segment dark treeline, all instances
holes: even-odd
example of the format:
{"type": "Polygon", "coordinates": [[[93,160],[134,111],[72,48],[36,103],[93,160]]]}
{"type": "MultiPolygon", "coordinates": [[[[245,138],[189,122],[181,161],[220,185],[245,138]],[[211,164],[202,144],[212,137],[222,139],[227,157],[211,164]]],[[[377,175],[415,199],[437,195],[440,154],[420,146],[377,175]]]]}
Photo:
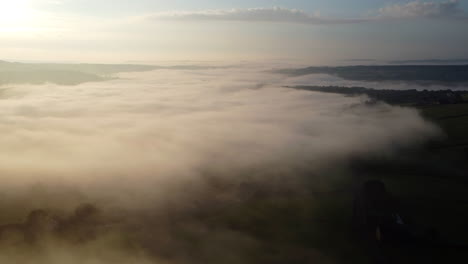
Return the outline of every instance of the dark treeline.
{"type": "Polygon", "coordinates": [[[327,74],[336,76],[347,80],[366,81],[403,81],[418,82],[422,84],[442,84],[451,85],[468,82],[468,65],[389,65],[385,66],[354,66],[332,67],[311,67],[296,69],[282,69],[275,72],[294,76],[298,76],[310,74],[327,74]]]}
{"type": "Polygon", "coordinates": [[[424,105],[445,104],[468,103],[468,91],[437,90],[433,91],[426,90],[420,91],[414,89],[410,90],[382,90],[360,87],[322,86],[295,86],[290,88],[319,92],[332,93],[341,94],[351,96],[367,95],[369,98],[385,102],[390,104],[405,105],[424,105]]]}

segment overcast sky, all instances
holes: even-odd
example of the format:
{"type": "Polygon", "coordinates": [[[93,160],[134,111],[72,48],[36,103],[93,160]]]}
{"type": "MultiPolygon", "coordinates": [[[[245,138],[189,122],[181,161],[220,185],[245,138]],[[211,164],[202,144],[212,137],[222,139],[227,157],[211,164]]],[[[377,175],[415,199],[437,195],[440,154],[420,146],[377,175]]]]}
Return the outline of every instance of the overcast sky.
{"type": "Polygon", "coordinates": [[[169,1],[147,0],[0,0],[0,59],[12,60],[118,62],[135,61],[185,60],[298,60],[312,64],[329,64],[340,61],[366,59],[387,60],[434,59],[453,59],[468,58],[468,1],[462,0],[393,1],[375,0],[242,0],[235,1],[219,0],[175,0],[169,1]]]}

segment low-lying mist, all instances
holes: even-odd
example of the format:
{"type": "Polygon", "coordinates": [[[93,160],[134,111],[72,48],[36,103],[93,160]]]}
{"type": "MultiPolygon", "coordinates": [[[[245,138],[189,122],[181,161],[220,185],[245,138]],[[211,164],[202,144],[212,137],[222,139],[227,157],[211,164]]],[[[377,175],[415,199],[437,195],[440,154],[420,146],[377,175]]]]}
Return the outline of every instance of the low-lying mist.
{"type": "MultiPolygon", "coordinates": [[[[439,135],[439,129],[422,119],[416,110],[380,104],[367,104],[365,98],[347,97],[281,88],[293,79],[269,73],[262,66],[199,70],[185,70],[163,69],[158,71],[120,74],[119,79],[75,86],[41,85],[6,86],[1,92],[0,109],[0,174],[2,178],[0,212],[0,262],[35,263],[220,263],[250,263],[258,250],[268,243],[228,225],[220,226],[218,220],[207,220],[206,215],[240,203],[254,203],[258,197],[285,196],[322,189],[348,177],[347,168],[352,158],[374,156],[391,157],[403,149],[419,146],[429,139],[439,135]]],[[[321,262],[329,261],[319,252],[300,252],[290,245],[284,245],[284,250],[292,255],[307,255],[321,262]]]]}

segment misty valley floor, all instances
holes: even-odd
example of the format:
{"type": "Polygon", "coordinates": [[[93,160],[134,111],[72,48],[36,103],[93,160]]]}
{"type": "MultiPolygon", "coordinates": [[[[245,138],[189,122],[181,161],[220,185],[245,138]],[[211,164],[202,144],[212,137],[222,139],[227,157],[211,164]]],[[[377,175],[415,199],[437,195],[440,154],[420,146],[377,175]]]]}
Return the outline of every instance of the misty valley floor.
{"type": "Polygon", "coordinates": [[[108,0],[3,0],[0,7],[0,264],[437,264],[468,264],[468,0],[252,0],[248,1],[214,0],[108,0]]]}
{"type": "MultiPolygon", "coordinates": [[[[468,216],[466,148],[468,140],[468,104],[433,104],[405,107],[367,101],[353,96],[285,88],[298,79],[285,79],[258,66],[227,67],[191,66],[143,68],[133,65],[108,66],[98,65],[69,66],[101,76],[117,71],[122,73],[108,79],[63,86],[55,84],[10,84],[2,91],[0,128],[3,132],[0,171],[5,177],[0,204],[0,261],[30,264],[187,263],[266,264],[279,263],[375,263],[380,260],[395,263],[442,263],[463,258],[468,239],[468,216]],[[364,239],[352,228],[353,200],[364,182],[372,179],[384,182],[388,190],[401,204],[403,216],[420,229],[432,228],[436,230],[444,247],[379,246],[364,239]]],[[[23,70],[27,65],[5,65],[23,70]]]]}

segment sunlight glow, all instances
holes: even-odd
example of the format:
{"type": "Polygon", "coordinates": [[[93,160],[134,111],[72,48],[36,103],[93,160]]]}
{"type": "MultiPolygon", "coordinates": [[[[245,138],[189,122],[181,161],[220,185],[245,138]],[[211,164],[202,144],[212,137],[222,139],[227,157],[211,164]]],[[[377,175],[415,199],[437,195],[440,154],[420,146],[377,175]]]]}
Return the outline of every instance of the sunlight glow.
{"type": "Polygon", "coordinates": [[[16,28],[14,27],[24,26],[32,21],[33,16],[33,12],[29,5],[29,0],[2,0],[0,3],[0,27],[4,28],[9,27],[16,28]]]}

